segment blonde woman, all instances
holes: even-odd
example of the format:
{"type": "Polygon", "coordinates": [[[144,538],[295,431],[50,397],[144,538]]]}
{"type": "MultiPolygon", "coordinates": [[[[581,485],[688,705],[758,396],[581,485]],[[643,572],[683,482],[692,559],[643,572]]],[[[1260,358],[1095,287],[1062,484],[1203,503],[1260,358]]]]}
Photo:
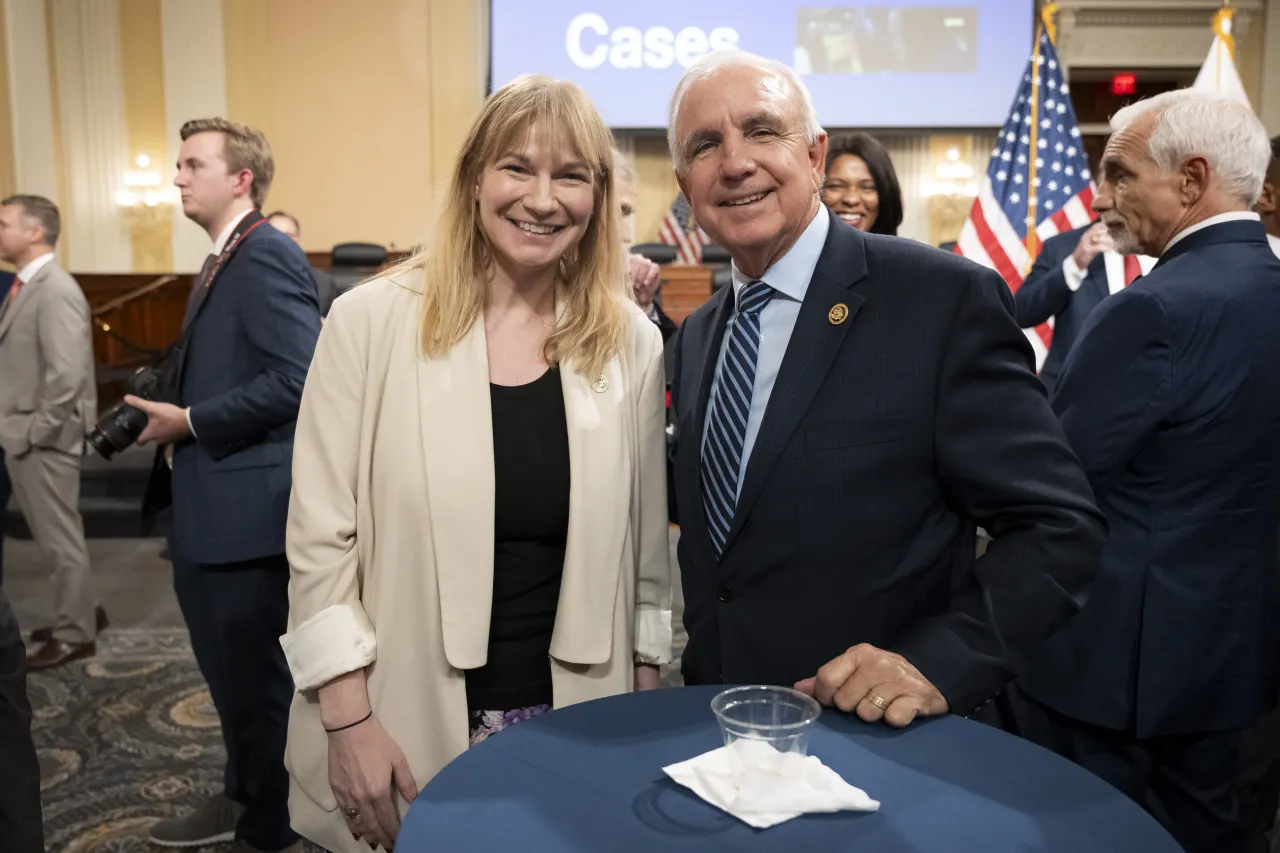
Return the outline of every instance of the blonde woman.
{"type": "Polygon", "coordinates": [[[431,249],[335,301],[307,380],[299,419],[287,544],[292,569],[290,631],[282,640],[298,691],[292,707],[287,753],[293,826],[313,841],[340,853],[394,844],[402,812],[421,786],[470,744],[555,707],[658,685],[657,668],[670,654],[670,600],[664,454],[664,385],[660,334],[630,300],[624,279],[609,133],[581,89],[543,77],[525,77],[491,95],[465,141],[431,249]]]}

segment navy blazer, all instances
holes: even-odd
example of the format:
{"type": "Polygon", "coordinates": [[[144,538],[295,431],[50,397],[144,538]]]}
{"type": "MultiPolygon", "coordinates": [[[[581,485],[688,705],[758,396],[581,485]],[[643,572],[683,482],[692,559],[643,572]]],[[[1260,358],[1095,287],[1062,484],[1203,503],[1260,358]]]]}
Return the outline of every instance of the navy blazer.
{"type": "Polygon", "coordinates": [[[1280,356],[1280,263],[1270,251],[1261,223],[1236,221],[1212,226],[1184,237],[1162,256],[1151,272],[1100,306],[1089,319],[1061,377],[1053,404],[1111,525],[1096,584],[1085,609],[1049,642],[1025,683],[1027,692],[1071,718],[1143,737],[1242,728],[1275,705],[1279,653],[1276,531],[1280,525],[1280,356]]]}
{"type": "Polygon", "coordinates": [[[182,558],[197,564],[223,564],[284,554],[294,430],[304,384],[321,326],[317,292],[305,254],[288,237],[268,226],[250,231],[219,273],[192,323],[180,384],[181,405],[189,406],[195,438],[177,443],[172,474],[174,545],[182,558]]]}
{"type": "Polygon", "coordinates": [[[4,853],[41,853],[45,850],[41,813],[40,786],[40,767],[32,737],[32,710],[28,695],[24,643],[19,625],[2,588],[0,588],[0,768],[0,839],[4,840],[4,853]]]}
{"type": "Polygon", "coordinates": [[[723,288],[686,320],[677,336],[672,394],[677,430],[672,473],[688,641],[682,660],[686,682],[794,684],[859,642],[899,651],[938,687],[956,713],[969,714],[1023,671],[1044,638],[1077,611],[1095,570],[1105,525],[1034,372],[1031,347],[1013,319],[1013,299],[1000,276],[959,256],[904,239],[859,233],[833,215],[827,240],[806,294],[747,466],[736,515],[722,558],[717,561],[707,532],[701,489],[701,449],[709,392],[732,303],[733,288],[723,288]],[[996,537],[985,556],[975,560],[975,528],[981,525],[996,537]],[[848,307],[848,319],[833,323],[829,311],[839,303],[848,307]]]}
{"type": "Polygon", "coordinates": [[[1086,277],[1076,292],[1069,290],[1062,267],[1064,262],[1074,251],[1081,236],[1089,226],[1055,235],[1045,242],[1037,259],[1015,296],[1018,324],[1023,328],[1033,328],[1054,318],[1053,334],[1049,352],[1039,374],[1050,394],[1054,390],[1064,364],[1088,316],[1098,304],[1110,294],[1104,254],[1099,252],[1086,269],[1086,277]]]}

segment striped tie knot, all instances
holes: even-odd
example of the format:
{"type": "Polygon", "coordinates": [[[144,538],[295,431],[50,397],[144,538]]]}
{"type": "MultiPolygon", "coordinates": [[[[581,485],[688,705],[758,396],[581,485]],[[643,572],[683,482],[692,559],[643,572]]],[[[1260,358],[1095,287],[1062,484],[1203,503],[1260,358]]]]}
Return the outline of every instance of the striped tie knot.
{"type": "Polygon", "coordinates": [[[762,281],[755,280],[744,286],[738,294],[737,307],[737,314],[757,315],[766,306],[774,294],[774,289],[762,281]]]}

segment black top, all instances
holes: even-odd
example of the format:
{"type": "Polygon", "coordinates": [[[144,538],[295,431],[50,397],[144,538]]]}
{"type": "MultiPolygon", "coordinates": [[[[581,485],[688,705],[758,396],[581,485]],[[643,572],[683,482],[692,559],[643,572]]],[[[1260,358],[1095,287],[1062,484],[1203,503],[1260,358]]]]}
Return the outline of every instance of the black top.
{"type": "Polygon", "coordinates": [[[557,608],[569,519],[570,466],[566,420],[559,371],[553,367],[532,383],[520,386],[491,385],[495,483],[495,544],[492,612],[487,665],[465,673],[469,710],[508,710],[552,702],[549,649],[557,608]]]}

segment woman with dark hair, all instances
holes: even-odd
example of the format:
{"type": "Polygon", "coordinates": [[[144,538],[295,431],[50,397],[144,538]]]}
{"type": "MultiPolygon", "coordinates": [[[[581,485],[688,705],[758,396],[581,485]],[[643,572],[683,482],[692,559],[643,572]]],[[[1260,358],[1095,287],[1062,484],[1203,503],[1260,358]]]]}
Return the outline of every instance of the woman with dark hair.
{"type": "Polygon", "coordinates": [[[864,132],[831,139],[826,165],[826,180],[823,191],[823,202],[840,218],[859,230],[895,236],[903,217],[903,207],[899,183],[891,159],[882,144],[864,132]]]}

